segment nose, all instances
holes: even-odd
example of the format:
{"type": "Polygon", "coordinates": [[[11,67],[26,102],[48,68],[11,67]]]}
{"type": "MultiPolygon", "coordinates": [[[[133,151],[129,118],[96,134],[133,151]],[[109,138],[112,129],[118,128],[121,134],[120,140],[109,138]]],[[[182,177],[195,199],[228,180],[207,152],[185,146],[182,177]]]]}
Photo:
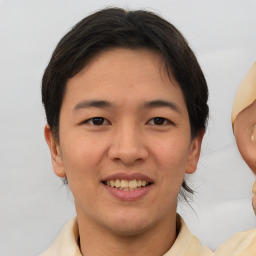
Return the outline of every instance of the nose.
{"type": "Polygon", "coordinates": [[[121,162],[126,165],[132,165],[138,162],[140,162],[144,160],[148,157],[148,151],[143,139],[142,133],[139,131],[138,127],[129,125],[130,126],[124,125],[119,129],[115,130],[115,131],[109,152],[109,156],[112,160],[121,162]]]}

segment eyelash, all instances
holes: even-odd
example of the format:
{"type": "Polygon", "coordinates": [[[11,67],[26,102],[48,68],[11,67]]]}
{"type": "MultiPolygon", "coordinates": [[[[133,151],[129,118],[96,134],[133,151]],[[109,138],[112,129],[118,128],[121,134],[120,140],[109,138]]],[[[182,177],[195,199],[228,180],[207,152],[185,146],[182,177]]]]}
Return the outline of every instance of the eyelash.
{"type": "Polygon", "coordinates": [[[108,124],[109,126],[110,122],[108,120],[102,117],[95,117],[88,119],[83,122],[85,124],[87,124],[95,126],[99,126],[108,124]],[[98,124],[94,123],[96,122],[100,122],[98,124]]]}
{"type": "Polygon", "coordinates": [[[163,117],[155,117],[151,119],[147,122],[147,124],[159,126],[172,125],[173,125],[175,124],[171,121],[163,117]],[[160,125],[159,123],[157,124],[155,123],[151,124],[151,122],[159,122],[160,120],[160,125]]]}
{"type": "MultiPolygon", "coordinates": [[[[102,117],[95,117],[88,119],[83,122],[85,124],[87,124],[95,126],[109,125],[111,123],[108,120],[102,117]]],[[[145,124],[160,126],[170,125],[174,125],[175,124],[171,121],[165,118],[161,117],[155,117],[151,119],[145,124]]]]}

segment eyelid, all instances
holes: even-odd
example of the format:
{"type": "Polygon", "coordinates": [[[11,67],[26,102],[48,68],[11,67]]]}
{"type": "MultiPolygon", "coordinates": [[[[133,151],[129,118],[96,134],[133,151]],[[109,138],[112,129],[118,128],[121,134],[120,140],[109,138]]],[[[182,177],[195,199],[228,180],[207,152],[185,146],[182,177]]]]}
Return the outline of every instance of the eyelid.
{"type": "Polygon", "coordinates": [[[94,117],[93,117],[86,120],[82,122],[82,124],[86,124],[94,126],[97,126],[110,125],[110,123],[106,118],[98,116],[94,117]],[[103,123],[102,124],[98,124],[98,125],[93,123],[94,119],[103,119],[103,123]]]}
{"type": "Polygon", "coordinates": [[[174,125],[176,124],[172,121],[166,118],[159,116],[151,118],[148,122],[147,120],[147,124],[155,126],[163,126],[170,125],[174,125]],[[156,121],[155,120],[156,118],[159,118],[164,120],[164,124],[156,124],[150,122],[156,121]]]}
{"type": "MultiPolygon", "coordinates": [[[[95,116],[87,119],[81,122],[81,124],[85,124],[93,126],[98,126],[109,125],[111,124],[109,120],[103,117],[99,116],[95,116]],[[94,121],[100,121],[96,119],[102,119],[103,121],[103,123],[95,124],[94,121]]],[[[170,125],[174,125],[176,124],[172,121],[166,118],[159,116],[157,116],[150,119],[146,122],[147,125],[158,126],[165,126],[170,125]],[[153,122],[158,120],[156,119],[162,119],[163,123],[157,124],[153,122]]]]}

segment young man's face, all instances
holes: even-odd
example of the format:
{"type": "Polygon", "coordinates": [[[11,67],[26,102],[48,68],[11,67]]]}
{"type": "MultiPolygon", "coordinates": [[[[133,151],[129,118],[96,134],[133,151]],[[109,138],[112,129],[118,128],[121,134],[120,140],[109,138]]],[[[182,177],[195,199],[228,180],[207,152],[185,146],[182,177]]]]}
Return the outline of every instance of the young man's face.
{"type": "Polygon", "coordinates": [[[121,235],[132,235],[154,227],[164,222],[168,222],[169,217],[176,215],[176,201],[185,173],[191,173],[195,171],[199,155],[202,136],[191,139],[189,119],[188,113],[181,89],[172,77],[171,82],[159,55],[149,50],[132,50],[119,48],[106,51],[98,55],[80,72],[68,81],[60,113],[59,141],[56,145],[47,125],[45,131],[46,139],[51,149],[53,166],[54,170],[58,176],[67,177],[70,188],[74,196],[77,212],[79,218],[121,235]]]}

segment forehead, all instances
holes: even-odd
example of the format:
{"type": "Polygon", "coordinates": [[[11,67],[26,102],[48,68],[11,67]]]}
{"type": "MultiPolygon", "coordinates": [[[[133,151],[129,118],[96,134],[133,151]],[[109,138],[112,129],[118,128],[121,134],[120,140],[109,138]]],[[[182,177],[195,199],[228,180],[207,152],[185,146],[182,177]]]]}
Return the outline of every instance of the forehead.
{"type": "Polygon", "coordinates": [[[166,78],[167,72],[161,56],[157,51],[150,50],[145,48],[132,49],[117,47],[107,49],[96,54],[87,64],[83,69],[74,76],[74,78],[78,78],[88,74],[91,76],[95,74],[99,75],[94,77],[94,79],[101,79],[108,76],[115,78],[119,74],[126,75],[135,75],[140,73],[141,77],[145,71],[149,71],[150,68],[152,73],[153,70],[155,75],[157,70],[157,76],[161,75],[165,80],[166,78]],[[139,72],[134,72],[136,70],[139,72]]]}
{"type": "Polygon", "coordinates": [[[110,98],[116,101],[120,100],[122,103],[130,98],[134,100],[152,100],[158,98],[168,97],[177,100],[184,101],[183,94],[178,84],[172,75],[171,76],[167,73],[166,66],[163,61],[161,55],[157,52],[146,49],[138,49],[134,50],[122,48],[115,48],[104,51],[98,54],[78,73],[68,81],[63,103],[67,97],[77,101],[85,97],[89,98],[92,97],[104,98],[104,100],[110,98]]]}

